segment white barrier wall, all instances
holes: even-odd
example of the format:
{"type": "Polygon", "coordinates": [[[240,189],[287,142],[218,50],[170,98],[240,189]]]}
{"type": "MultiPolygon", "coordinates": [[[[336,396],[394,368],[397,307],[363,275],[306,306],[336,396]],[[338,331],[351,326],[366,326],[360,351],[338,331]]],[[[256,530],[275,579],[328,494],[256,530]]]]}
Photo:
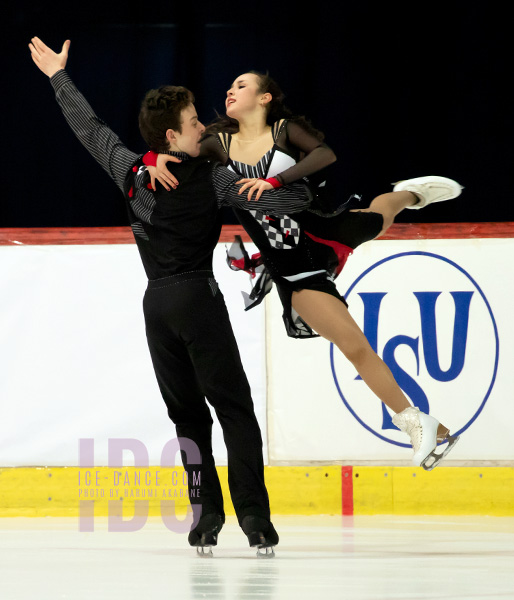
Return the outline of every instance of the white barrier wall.
{"type": "MultiPolygon", "coordinates": [[[[0,466],[50,465],[78,465],[78,439],[95,438],[95,465],[106,465],[108,438],[136,438],[148,448],[150,464],[158,464],[164,443],[175,435],[157,386],[146,344],[141,303],[147,282],[135,244],[75,246],[0,246],[0,274],[3,285],[0,304],[0,466]]],[[[511,316],[514,281],[512,274],[513,239],[468,240],[376,241],[357,249],[337,281],[338,289],[347,297],[352,315],[393,371],[411,401],[433,414],[463,437],[452,453],[452,460],[513,461],[514,439],[510,429],[514,418],[514,326],[511,316]]],[[[286,337],[276,290],[268,296],[265,305],[244,313],[240,289],[249,290],[249,275],[230,271],[225,262],[225,244],[219,244],[215,254],[215,272],[226,300],[250,384],[270,463],[349,462],[373,461],[385,464],[411,458],[403,435],[391,428],[390,415],[369,391],[348,362],[323,339],[295,340],[286,337]]],[[[226,453],[220,429],[216,422],[213,447],[218,464],[226,464],[226,453]]]]}
{"type": "MultiPolygon", "coordinates": [[[[150,464],[159,464],[164,443],[176,434],[169,419],[154,376],[145,336],[142,301],[147,281],[135,244],[116,245],[0,246],[0,279],[3,283],[0,299],[0,466],[72,466],[78,464],[78,439],[95,438],[95,465],[107,465],[107,439],[112,438],[137,438],[147,447],[150,464]]],[[[242,312],[241,288],[248,290],[248,274],[231,272],[225,264],[225,247],[220,243],[215,254],[215,272],[225,297],[237,338],[245,341],[240,346],[243,362],[250,381],[257,415],[265,442],[266,438],[265,340],[264,307],[258,307],[249,313],[242,312]]],[[[218,464],[226,464],[226,452],[220,428],[215,417],[214,452],[218,464]]],[[[134,464],[128,453],[124,464],[134,464]]]]}
{"type": "MultiPolygon", "coordinates": [[[[462,437],[451,456],[452,460],[514,460],[514,322],[512,316],[514,239],[468,240],[375,241],[358,248],[348,262],[337,281],[338,290],[347,297],[351,314],[366,333],[371,344],[390,367],[402,388],[412,402],[435,416],[462,437]]],[[[325,340],[292,340],[283,334],[280,304],[276,296],[269,298],[267,306],[269,395],[268,399],[269,455],[272,462],[341,461],[378,461],[383,463],[410,458],[412,452],[405,447],[406,436],[393,427],[390,414],[370,391],[347,360],[325,340]]]]}

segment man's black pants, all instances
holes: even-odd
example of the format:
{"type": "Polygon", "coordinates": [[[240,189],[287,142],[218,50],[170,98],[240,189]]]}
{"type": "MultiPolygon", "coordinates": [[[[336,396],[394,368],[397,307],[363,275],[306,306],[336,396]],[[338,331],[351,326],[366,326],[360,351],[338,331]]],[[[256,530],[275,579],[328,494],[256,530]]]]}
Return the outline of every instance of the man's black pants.
{"type": "Polygon", "coordinates": [[[143,302],[147,339],[157,380],[171,420],[175,423],[178,438],[191,438],[197,445],[201,454],[201,465],[188,464],[185,451],[181,451],[184,467],[188,473],[190,493],[193,497],[193,472],[202,474],[198,498],[190,497],[191,504],[202,504],[202,514],[215,513],[224,516],[222,493],[212,453],[211,435],[213,422],[205,398],[214,409],[221,425],[228,454],[228,479],[232,500],[239,522],[247,515],[255,515],[270,519],[269,498],[265,487],[261,432],[254,411],[250,388],[244,371],[224,300],[211,271],[194,271],[189,273],[150,281],[143,302]]]}

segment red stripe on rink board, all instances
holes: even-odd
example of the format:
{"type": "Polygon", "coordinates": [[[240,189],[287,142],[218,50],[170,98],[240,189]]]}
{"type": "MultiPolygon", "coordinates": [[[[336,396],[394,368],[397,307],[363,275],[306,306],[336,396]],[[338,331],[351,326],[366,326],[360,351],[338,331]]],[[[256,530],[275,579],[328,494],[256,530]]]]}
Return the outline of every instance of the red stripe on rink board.
{"type": "Polygon", "coordinates": [[[353,491],[353,466],[341,466],[342,490],[342,516],[351,516],[354,514],[353,491]]]}
{"type": "MultiPolygon", "coordinates": [[[[134,236],[130,227],[91,227],[88,228],[0,228],[0,246],[5,245],[88,245],[111,244],[135,244],[134,236]]],[[[250,242],[250,238],[240,225],[228,225],[223,227],[219,242],[232,242],[235,235],[240,235],[245,242],[250,242]]]]}
{"type": "Polygon", "coordinates": [[[458,239],[481,238],[510,238],[514,237],[514,222],[485,222],[481,223],[424,223],[412,224],[396,223],[391,226],[384,235],[378,239],[382,240],[423,239],[458,239]]]}
{"type": "MultiPolygon", "coordinates": [[[[135,243],[130,227],[91,227],[89,228],[0,228],[0,245],[61,245],[128,244],[135,243]]],[[[394,224],[389,229],[379,240],[421,239],[458,239],[481,238],[514,238],[514,222],[500,222],[496,223],[435,223],[413,224],[394,224]]],[[[219,242],[232,242],[235,235],[240,235],[245,242],[251,241],[249,237],[240,225],[225,225],[222,230],[219,242]]]]}

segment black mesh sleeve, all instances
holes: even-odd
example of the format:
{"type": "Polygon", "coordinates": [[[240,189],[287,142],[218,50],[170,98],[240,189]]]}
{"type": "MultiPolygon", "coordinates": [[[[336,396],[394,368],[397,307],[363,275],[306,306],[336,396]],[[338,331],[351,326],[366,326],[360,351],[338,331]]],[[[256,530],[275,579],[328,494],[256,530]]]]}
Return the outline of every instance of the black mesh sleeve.
{"type": "Polygon", "coordinates": [[[277,141],[278,145],[286,150],[292,146],[305,155],[298,163],[275,176],[279,181],[285,185],[308,176],[325,168],[337,160],[335,153],[325,144],[298,124],[290,121],[288,121],[284,130],[277,141]]]}

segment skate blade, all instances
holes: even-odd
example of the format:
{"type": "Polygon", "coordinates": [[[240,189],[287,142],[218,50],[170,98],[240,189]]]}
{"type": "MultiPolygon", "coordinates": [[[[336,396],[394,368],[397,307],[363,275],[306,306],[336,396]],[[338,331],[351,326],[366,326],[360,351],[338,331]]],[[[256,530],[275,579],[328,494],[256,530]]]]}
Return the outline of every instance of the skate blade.
{"type": "Polygon", "coordinates": [[[460,436],[447,436],[446,440],[448,444],[444,451],[439,454],[435,453],[435,449],[422,461],[420,466],[423,467],[424,470],[429,471],[433,470],[444,458],[451,450],[458,440],[459,440],[460,436]]]}
{"type": "Polygon", "coordinates": [[[249,542],[251,548],[257,548],[256,556],[259,558],[273,558],[275,554],[273,549],[274,545],[266,541],[266,539],[263,533],[259,531],[255,531],[247,535],[249,542]]]}
{"type": "Polygon", "coordinates": [[[212,558],[213,556],[212,547],[210,546],[199,546],[195,549],[197,550],[197,555],[202,558],[212,558]]]}
{"type": "Polygon", "coordinates": [[[261,559],[265,559],[274,558],[275,556],[273,546],[266,546],[264,547],[259,547],[257,551],[256,556],[261,559]]]}

